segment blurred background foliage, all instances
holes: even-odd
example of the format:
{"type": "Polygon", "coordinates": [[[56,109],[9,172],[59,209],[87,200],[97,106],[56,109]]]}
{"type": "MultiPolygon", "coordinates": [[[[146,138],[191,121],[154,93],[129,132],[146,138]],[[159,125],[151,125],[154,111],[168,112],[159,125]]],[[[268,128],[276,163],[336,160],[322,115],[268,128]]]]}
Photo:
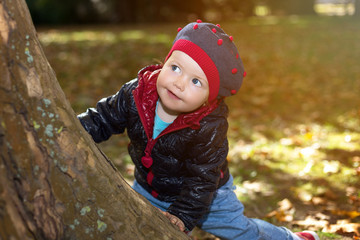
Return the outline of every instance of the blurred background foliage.
{"type": "Polygon", "coordinates": [[[194,1],[174,0],[170,1],[154,0],[64,0],[60,1],[52,0],[26,0],[35,24],[63,24],[108,23],[134,23],[157,22],[172,22],[181,19],[194,19],[198,18],[213,22],[218,21],[232,20],[250,17],[256,15],[314,15],[316,12],[321,13],[322,9],[315,9],[314,5],[332,5],[333,10],[333,14],[346,14],[358,16],[360,11],[354,12],[355,8],[360,9],[360,0],[253,0],[198,0],[194,1]]]}
{"type": "MultiPolygon", "coordinates": [[[[64,0],[60,2],[52,0],[27,0],[33,18],[38,31],[38,35],[48,59],[55,71],[59,82],[76,113],[80,113],[89,107],[93,107],[100,98],[113,94],[126,82],[134,78],[142,67],[163,61],[172,44],[178,28],[198,18],[221,24],[225,31],[233,35],[248,74],[238,95],[226,99],[230,108],[228,137],[230,145],[228,160],[237,188],[236,193],[245,205],[248,216],[265,218],[269,221],[294,228],[311,229],[353,237],[360,236],[360,71],[359,65],[360,47],[359,0],[201,0],[190,3],[185,1],[111,0],[64,0]]],[[[127,151],[128,140],[125,133],[100,144],[101,149],[113,160],[122,174],[130,183],[133,179],[133,166],[127,151]]],[[[336,235],[322,235],[321,239],[338,239],[336,235]]]]}

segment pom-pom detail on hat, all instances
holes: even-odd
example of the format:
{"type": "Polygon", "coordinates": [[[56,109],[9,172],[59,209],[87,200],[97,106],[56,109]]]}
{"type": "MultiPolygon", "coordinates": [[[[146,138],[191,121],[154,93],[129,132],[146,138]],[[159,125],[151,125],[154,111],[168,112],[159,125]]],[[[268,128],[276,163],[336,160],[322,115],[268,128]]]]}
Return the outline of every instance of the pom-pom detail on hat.
{"type": "MultiPolygon", "coordinates": [[[[234,44],[234,37],[226,34],[219,24],[204,23],[200,19],[194,22],[189,24],[183,28],[179,28],[179,32],[174,41],[173,46],[168,55],[165,61],[170,57],[173,51],[177,50],[182,51],[187,54],[199,64],[203,70],[208,80],[209,86],[209,95],[208,99],[209,103],[218,100],[217,96],[222,97],[232,96],[237,93],[245,76],[243,64],[236,47],[234,44]]],[[[146,158],[141,162],[149,168],[154,163],[146,158]]]]}
{"type": "Polygon", "coordinates": [[[180,26],[177,30],[177,32],[180,32],[182,29],[180,26]]]}
{"type": "Polygon", "coordinates": [[[200,23],[202,23],[202,21],[203,20],[199,19],[195,22],[200,23]]]}
{"type": "Polygon", "coordinates": [[[243,76],[244,77],[246,77],[247,73],[248,72],[244,71],[243,76]]]}

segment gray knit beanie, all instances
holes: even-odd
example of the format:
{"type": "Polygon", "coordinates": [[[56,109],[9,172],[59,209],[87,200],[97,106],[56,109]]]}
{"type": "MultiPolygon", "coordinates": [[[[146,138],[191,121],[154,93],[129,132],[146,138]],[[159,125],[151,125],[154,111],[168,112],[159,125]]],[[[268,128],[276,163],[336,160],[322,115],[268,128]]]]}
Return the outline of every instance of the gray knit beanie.
{"type": "Polygon", "coordinates": [[[204,23],[199,20],[185,26],[183,29],[179,28],[178,33],[175,39],[172,47],[166,59],[167,60],[171,55],[173,51],[178,50],[184,52],[197,62],[204,72],[207,77],[209,84],[209,102],[211,102],[218,97],[225,97],[233,95],[240,89],[243,79],[246,75],[243,64],[236,47],[233,41],[233,37],[228,35],[222,30],[220,26],[209,23],[204,23]]]}

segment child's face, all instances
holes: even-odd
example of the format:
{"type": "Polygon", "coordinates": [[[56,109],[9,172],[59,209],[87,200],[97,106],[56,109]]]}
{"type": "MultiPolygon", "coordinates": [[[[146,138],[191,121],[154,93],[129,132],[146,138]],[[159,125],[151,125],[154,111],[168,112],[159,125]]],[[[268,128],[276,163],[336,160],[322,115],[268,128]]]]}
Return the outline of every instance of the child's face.
{"type": "Polygon", "coordinates": [[[205,74],[199,65],[188,55],[181,51],[176,50],[172,54],[163,67],[158,77],[157,84],[157,91],[165,110],[168,114],[177,115],[181,113],[191,112],[197,109],[207,102],[209,94],[209,85],[205,74]]]}

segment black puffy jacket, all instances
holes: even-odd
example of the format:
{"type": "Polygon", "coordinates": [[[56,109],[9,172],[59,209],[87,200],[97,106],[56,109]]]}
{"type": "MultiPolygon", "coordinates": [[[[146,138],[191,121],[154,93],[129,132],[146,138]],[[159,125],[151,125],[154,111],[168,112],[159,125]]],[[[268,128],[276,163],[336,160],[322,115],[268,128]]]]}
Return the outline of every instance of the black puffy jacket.
{"type": "Polygon", "coordinates": [[[227,131],[228,127],[227,117],[228,109],[223,101],[211,106],[205,106],[192,113],[178,115],[176,120],[155,139],[152,139],[152,135],[156,104],[158,97],[156,89],[156,80],[162,66],[150,66],[140,71],[137,78],[127,83],[114,95],[103,99],[98,102],[96,108],[90,108],[78,117],[84,127],[91,135],[96,143],[109,139],[110,135],[122,133],[126,130],[130,139],[128,150],[135,165],[135,177],[140,185],[155,197],[162,201],[171,202],[168,212],[180,218],[188,229],[192,230],[200,219],[207,213],[215,191],[221,186],[225,184],[229,178],[229,172],[226,159],[228,151],[227,131]]]}

